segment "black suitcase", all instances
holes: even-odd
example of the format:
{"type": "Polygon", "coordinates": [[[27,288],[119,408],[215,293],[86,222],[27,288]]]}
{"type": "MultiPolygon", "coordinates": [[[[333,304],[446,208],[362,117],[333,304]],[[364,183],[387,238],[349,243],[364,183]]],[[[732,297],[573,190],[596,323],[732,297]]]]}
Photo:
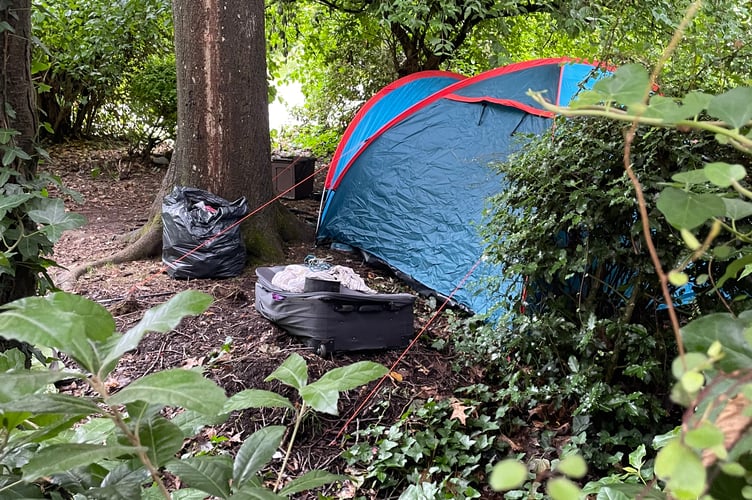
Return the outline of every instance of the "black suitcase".
{"type": "Polygon", "coordinates": [[[327,291],[318,291],[297,293],[285,291],[273,285],[272,280],[276,273],[283,270],[285,266],[261,267],[256,269],[257,281],[255,287],[255,308],[260,314],[291,334],[301,338],[320,355],[330,352],[396,348],[406,347],[414,337],[413,312],[415,296],[406,293],[394,294],[370,294],[352,290],[342,287],[339,292],[327,291]]]}

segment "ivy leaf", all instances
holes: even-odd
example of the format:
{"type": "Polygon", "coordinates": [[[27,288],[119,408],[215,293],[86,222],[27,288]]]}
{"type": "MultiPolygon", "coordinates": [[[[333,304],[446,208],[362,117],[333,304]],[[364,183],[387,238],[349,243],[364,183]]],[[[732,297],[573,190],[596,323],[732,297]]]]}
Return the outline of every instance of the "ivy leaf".
{"type": "Polygon", "coordinates": [[[48,238],[53,243],[58,242],[64,231],[80,227],[86,223],[86,219],[81,215],[65,211],[64,202],[60,199],[54,199],[46,199],[43,208],[36,209],[28,211],[28,216],[35,222],[43,226],[41,230],[48,238]]]}
{"type": "Polygon", "coordinates": [[[726,123],[734,129],[737,130],[746,125],[752,118],[752,88],[748,87],[737,87],[729,91],[718,95],[712,98],[707,106],[707,110],[710,115],[719,119],[726,123]]]}
{"type": "Polygon", "coordinates": [[[629,454],[629,464],[637,469],[641,469],[644,463],[644,459],[646,455],[646,449],[644,444],[640,444],[634,451],[629,454]]]}
{"type": "Polygon", "coordinates": [[[705,165],[704,170],[706,176],[714,185],[725,188],[730,186],[735,182],[742,180],[746,177],[746,170],[742,165],[736,164],[730,164],[723,162],[713,162],[705,165]]]}
{"type": "Polygon", "coordinates": [[[738,279],[745,268],[752,263],[752,254],[750,254],[737,259],[728,265],[722,277],[716,283],[714,290],[719,289],[728,279],[738,279]]]}
{"type": "Polygon", "coordinates": [[[209,456],[205,455],[170,461],[166,466],[169,471],[175,474],[191,488],[195,488],[214,496],[221,498],[227,498],[230,494],[230,482],[232,475],[232,458],[228,456],[209,456]]]}
{"type": "Polygon", "coordinates": [[[234,462],[232,478],[232,483],[235,488],[240,488],[247,482],[253,479],[256,473],[271,460],[274,454],[281,443],[286,429],[284,426],[267,426],[255,432],[241,445],[234,462]]]}
{"type": "Polygon", "coordinates": [[[621,66],[614,72],[613,76],[599,80],[593,85],[593,90],[604,96],[602,101],[609,102],[614,102],[628,106],[641,103],[645,95],[649,85],[649,76],[647,70],[642,66],[638,64],[629,64],[621,66]]]}
{"type": "MultiPolygon", "coordinates": [[[[0,145],[6,144],[15,136],[20,135],[21,132],[17,130],[5,128],[0,128],[0,145]]],[[[5,183],[0,184],[1,185],[5,183]]]]}
{"type": "Polygon", "coordinates": [[[29,194],[16,194],[14,195],[5,195],[0,198],[0,218],[4,218],[7,213],[11,210],[21,205],[33,197],[33,195],[29,194]]]}
{"type": "Polygon", "coordinates": [[[308,375],[306,361],[298,353],[293,353],[275,370],[264,380],[266,381],[277,380],[300,391],[307,383],[308,375]]]}
{"type": "Polygon", "coordinates": [[[657,208],[661,211],[672,226],[691,230],[699,226],[709,219],[723,216],[726,210],[725,205],[721,197],[713,194],[697,194],[670,187],[662,191],[657,202],[657,208]]]}
{"type": "Polygon", "coordinates": [[[9,147],[5,145],[5,152],[2,159],[2,165],[6,167],[10,165],[18,158],[25,160],[30,160],[31,158],[27,153],[20,148],[16,146],[9,147]]]}
{"type": "Polygon", "coordinates": [[[119,391],[109,399],[108,403],[114,405],[142,401],[165,406],[173,406],[192,410],[205,415],[216,415],[222,408],[227,399],[222,388],[196,371],[177,369],[172,369],[147,375],[133,382],[119,391]]]}

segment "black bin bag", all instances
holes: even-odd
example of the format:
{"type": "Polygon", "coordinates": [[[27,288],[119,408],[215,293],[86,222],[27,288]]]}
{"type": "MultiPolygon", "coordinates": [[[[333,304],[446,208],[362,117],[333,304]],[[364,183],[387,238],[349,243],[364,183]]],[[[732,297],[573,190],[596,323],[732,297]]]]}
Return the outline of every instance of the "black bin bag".
{"type": "Polygon", "coordinates": [[[195,188],[177,186],[162,202],[163,239],[162,261],[167,267],[167,274],[174,278],[227,278],[236,276],[242,273],[246,262],[246,254],[240,232],[240,224],[231,227],[246,215],[248,209],[245,197],[231,203],[223,198],[206,191],[195,188]]]}

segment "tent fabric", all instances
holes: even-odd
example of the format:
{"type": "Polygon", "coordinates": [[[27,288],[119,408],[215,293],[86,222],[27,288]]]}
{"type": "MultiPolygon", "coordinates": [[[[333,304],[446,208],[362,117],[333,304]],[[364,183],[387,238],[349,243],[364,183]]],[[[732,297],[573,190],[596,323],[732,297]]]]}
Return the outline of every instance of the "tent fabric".
{"type": "Polygon", "coordinates": [[[502,275],[497,266],[482,262],[460,289],[456,288],[478,261],[482,261],[483,243],[478,232],[487,198],[508,188],[503,175],[492,167],[523,146],[527,136],[546,133],[551,124],[550,114],[526,95],[528,88],[558,97],[556,103],[567,104],[586,78],[594,73],[596,65],[564,59],[544,59],[502,67],[470,78],[442,75],[412,76],[409,82],[395,81],[391,90],[375,95],[349,126],[329,167],[317,232],[317,242],[337,241],[359,249],[385,263],[424,291],[448,298],[478,314],[487,313],[503,293],[518,293],[522,286],[512,279],[489,288],[488,279],[502,275]],[[410,95],[410,88],[417,82],[421,83],[419,96],[410,95]],[[429,91],[443,82],[444,87],[429,91]]]}
{"type": "MultiPolygon", "coordinates": [[[[348,127],[334,154],[330,165],[341,166],[349,165],[351,159],[369,138],[377,134],[379,130],[407,108],[448,85],[466,77],[454,73],[442,71],[425,71],[405,77],[387,86],[367,102],[358,112],[352,123],[358,125],[348,127]]],[[[341,174],[341,170],[330,168],[327,175],[326,184],[330,185],[330,180],[341,174]]]]}

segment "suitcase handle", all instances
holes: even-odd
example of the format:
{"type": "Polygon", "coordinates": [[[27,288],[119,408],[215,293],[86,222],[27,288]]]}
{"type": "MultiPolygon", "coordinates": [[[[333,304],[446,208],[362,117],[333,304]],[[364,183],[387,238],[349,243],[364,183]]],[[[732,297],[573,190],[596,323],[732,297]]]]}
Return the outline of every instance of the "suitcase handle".
{"type": "Polygon", "coordinates": [[[373,305],[362,305],[358,307],[358,311],[361,312],[379,312],[383,310],[385,310],[384,309],[383,305],[379,304],[375,304],[373,305]]]}
{"type": "Polygon", "coordinates": [[[334,311],[339,312],[347,313],[356,311],[365,313],[370,312],[379,312],[385,309],[384,305],[380,304],[366,304],[362,305],[346,304],[337,304],[333,306],[334,311]]]}
{"type": "Polygon", "coordinates": [[[347,313],[356,311],[365,313],[372,312],[380,312],[385,310],[396,311],[400,310],[403,307],[393,302],[388,303],[374,304],[365,304],[357,306],[353,304],[335,304],[333,307],[334,311],[347,313]]]}

